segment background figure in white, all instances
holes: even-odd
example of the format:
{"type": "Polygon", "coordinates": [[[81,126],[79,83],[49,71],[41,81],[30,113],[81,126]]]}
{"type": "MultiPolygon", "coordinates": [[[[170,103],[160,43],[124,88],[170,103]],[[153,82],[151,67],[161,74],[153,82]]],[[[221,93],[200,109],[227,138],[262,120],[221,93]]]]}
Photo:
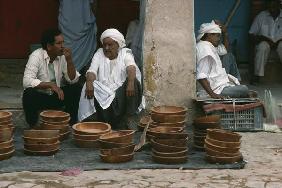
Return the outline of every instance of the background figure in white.
{"type": "Polygon", "coordinates": [[[71,48],[73,56],[73,62],[77,70],[81,71],[80,70],[88,64],[91,60],[95,51],[97,42],[96,39],[96,34],[97,30],[96,23],[96,19],[92,10],[93,4],[93,0],[60,0],[59,15],[58,20],[59,24],[59,28],[64,36],[65,42],[65,46],[71,48]]]}

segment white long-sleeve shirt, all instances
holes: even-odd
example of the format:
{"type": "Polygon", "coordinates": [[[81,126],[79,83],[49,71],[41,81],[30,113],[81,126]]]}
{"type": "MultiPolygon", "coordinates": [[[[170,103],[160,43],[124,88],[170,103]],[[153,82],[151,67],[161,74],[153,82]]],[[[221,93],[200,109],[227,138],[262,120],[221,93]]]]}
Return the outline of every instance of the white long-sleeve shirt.
{"type": "MultiPolygon", "coordinates": [[[[50,60],[50,58],[47,53],[47,51],[41,48],[36,50],[30,55],[30,56],[25,68],[23,80],[23,85],[24,89],[31,87],[33,88],[37,86],[42,82],[51,82],[50,78],[48,65],[50,60]]],[[[64,86],[63,85],[63,83],[66,82],[72,84],[77,82],[79,78],[80,74],[76,71],[76,75],[74,79],[72,81],[69,77],[67,71],[67,63],[64,55],[60,56],[58,56],[53,62],[55,74],[56,83],[58,87],[64,86]]]]}

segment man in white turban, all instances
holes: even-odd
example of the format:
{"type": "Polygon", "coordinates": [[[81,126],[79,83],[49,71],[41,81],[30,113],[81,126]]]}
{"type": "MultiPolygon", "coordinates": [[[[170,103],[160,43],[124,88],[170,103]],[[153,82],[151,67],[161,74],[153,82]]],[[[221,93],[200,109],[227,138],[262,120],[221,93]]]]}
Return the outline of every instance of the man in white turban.
{"type": "Polygon", "coordinates": [[[78,117],[80,121],[95,113],[96,113],[98,121],[106,122],[111,124],[113,128],[116,128],[122,116],[126,114],[129,119],[139,108],[142,100],[141,78],[141,74],[134,60],[131,50],[125,47],[125,40],[123,35],[116,29],[107,29],[102,34],[100,39],[102,46],[94,55],[91,65],[86,74],[86,83],[82,91],[79,108],[78,117]]]}
{"type": "Polygon", "coordinates": [[[217,48],[220,42],[221,36],[221,28],[213,21],[210,23],[205,23],[201,25],[199,30],[199,34],[197,38],[196,52],[196,56],[197,66],[196,64],[197,79],[200,84],[204,89],[204,92],[198,92],[198,96],[202,97],[203,93],[208,95],[213,98],[217,98],[221,99],[227,97],[237,98],[238,97],[249,97],[249,92],[248,88],[244,85],[240,85],[238,79],[233,76],[226,73],[225,68],[222,67],[222,63],[220,58],[218,52],[217,48]]]}

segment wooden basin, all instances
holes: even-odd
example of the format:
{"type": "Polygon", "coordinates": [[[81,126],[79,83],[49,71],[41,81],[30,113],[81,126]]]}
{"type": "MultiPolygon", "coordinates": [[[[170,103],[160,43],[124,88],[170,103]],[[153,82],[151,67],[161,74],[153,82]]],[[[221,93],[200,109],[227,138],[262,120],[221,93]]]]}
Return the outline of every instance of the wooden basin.
{"type": "Polygon", "coordinates": [[[85,140],[93,141],[94,140],[98,140],[100,136],[101,135],[84,135],[73,133],[73,137],[74,139],[85,140]]]}
{"type": "Polygon", "coordinates": [[[183,115],[187,112],[187,108],[178,106],[169,106],[166,105],[162,106],[158,106],[151,108],[151,112],[154,113],[158,114],[173,115],[183,115]]]}
{"type": "Polygon", "coordinates": [[[125,155],[106,155],[100,154],[100,157],[103,162],[108,163],[120,163],[127,162],[133,160],[134,156],[134,151],[133,153],[125,155]]]}
{"type": "Polygon", "coordinates": [[[239,142],[242,136],[240,134],[231,132],[231,131],[220,129],[207,129],[207,131],[209,138],[216,140],[230,142],[239,142]]]}
{"type": "Polygon", "coordinates": [[[58,122],[67,121],[70,117],[71,116],[67,113],[62,111],[52,110],[45,110],[47,111],[42,111],[40,114],[40,116],[42,120],[42,121],[49,122],[58,122]]]}
{"type": "Polygon", "coordinates": [[[0,148],[5,148],[13,146],[13,139],[12,138],[9,140],[4,142],[0,142],[0,148]]]}
{"type": "Polygon", "coordinates": [[[52,144],[56,143],[59,139],[59,130],[25,130],[24,133],[23,137],[25,144],[52,144]]]}
{"type": "Polygon", "coordinates": [[[231,164],[237,162],[242,161],[243,158],[241,154],[240,155],[232,157],[220,157],[216,156],[206,155],[206,160],[210,163],[214,163],[227,164],[231,164]]]}
{"type": "Polygon", "coordinates": [[[0,148],[0,155],[3,154],[8,153],[14,150],[14,146],[12,144],[11,146],[2,148],[0,148]]]}
{"type": "Polygon", "coordinates": [[[154,138],[153,140],[157,143],[170,146],[181,147],[187,147],[188,143],[188,138],[184,139],[166,139],[154,138]]]}
{"type": "Polygon", "coordinates": [[[99,148],[99,143],[98,139],[94,140],[88,140],[74,139],[75,145],[81,148],[99,148]]]}
{"type": "Polygon", "coordinates": [[[99,144],[101,149],[107,149],[118,148],[127,146],[132,144],[134,143],[121,143],[111,142],[103,140],[99,140],[99,144]]]}
{"type": "Polygon", "coordinates": [[[240,152],[232,153],[226,153],[217,151],[210,149],[207,147],[205,147],[205,150],[207,154],[211,156],[224,157],[234,157],[240,155],[240,152]]]}
{"type": "Polygon", "coordinates": [[[0,131],[0,142],[4,142],[8,141],[12,138],[13,134],[13,129],[11,128],[6,128],[1,130],[0,131]]]}
{"type": "Polygon", "coordinates": [[[111,131],[111,127],[110,124],[101,122],[81,122],[83,123],[78,123],[72,126],[73,129],[76,134],[99,135],[107,133],[111,131]]]}
{"type": "Polygon", "coordinates": [[[30,155],[43,156],[48,156],[53,155],[58,152],[58,149],[51,151],[32,151],[24,148],[24,152],[26,155],[30,155]]]}
{"type": "Polygon", "coordinates": [[[167,164],[177,164],[186,163],[188,158],[187,156],[175,157],[165,157],[157,156],[153,154],[152,155],[153,162],[154,160],[156,163],[167,164]]]}
{"type": "Polygon", "coordinates": [[[237,153],[240,149],[240,147],[233,147],[235,148],[229,147],[223,147],[215,145],[211,143],[207,140],[205,140],[205,147],[211,149],[215,151],[226,153],[237,153]]]}
{"type": "Polygon", "coordinates": [[[16,150],[11,150],[13,151],[10,151],[6,153],[0,154],[0,161],[5,160],[11,158],[15,151],[16,150]]]}
{"type": "Polygon", "coordinates": [[[155,151],[169,153],[179,152],[183,151],[187,149],[187,146],[183,147],[168,146],[168,145],[161,144],[156,142],[152,139],[151,142],[152,146],[155,151]]]}
{"type": "Polygon", "coordinates": [[[135,146],[134,144],[130,144],[130,145],[122,147],[109,149],[100,149],[100,153],[103,155],[111,155],[115,156],[118,155],[126,155],[130,154],[134,152],[134,148],[135,146]]]}
{"type": "Polygon", "coordinates": [[[133,130],[122,130],[114,132],[113,132],[102,135],[101,135],[99,139],[102,140],[112,142],[121,143],[125,143],[129,144],[133,142],[133,138],[135,131],[133,130]]]}
{"type": "Polygon", "coordinates": [[[58,150],[60,145],[60,143],[58,140],[56,143],[52,144],[24,144],[24,148],[31,151],[37,152],[40,151],[38,152],[43,151],[49,151],[58,150]]]}
{"type": "Polygon", "coordinates": [[[181,122],[185,121],[185,117],[187,116],[183,115],[172,115],[160,114],[152,113],[151,116],[152,120],[156,122],[165,123],[174,123],[181,122]]]}
{"type": "Polygon", "coordinates": [[[204,123],[215,122],[220,122],[220,115],[211,115],[207,116],[199,117],[193,120],[195,121],[192,121],[196,124],[204,123]]]}
{"type": "Polygon", "coordinates": [[[153,149],[152,150],[153,155],[161,157],[182,157],[187,156],[188,149],[178,152],[167,153],[165,152],[159,152],[153,149]]]}
{"type": "Polygon", "coordinates": [[[12,115],[12,113],[7,111],[4,111],[0,110],[0,123],[3,122],[11,121],[12,115]]]}
{"type": "Polygon", "coordinates": [[[211,139],[207,134],[206,141],[207,141],[212,144],[218,146],[224,147],[228,147],[233,148],[240,147],[241,143],[241,141],[239,142],[230,142],[220,141],[213,139],[211,139]]]}

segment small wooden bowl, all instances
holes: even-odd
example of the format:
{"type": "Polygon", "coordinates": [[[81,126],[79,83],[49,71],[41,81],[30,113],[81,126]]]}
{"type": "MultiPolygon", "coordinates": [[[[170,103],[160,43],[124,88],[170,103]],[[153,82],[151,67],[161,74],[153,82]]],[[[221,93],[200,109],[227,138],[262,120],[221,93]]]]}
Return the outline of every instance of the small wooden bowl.
{"type": "Polygon", "coordinates": [[[224,147],[235,148],[240,147],[241,143],[241,141],[239,142],[230,142],[220,141],[209,138],[209,137],[207,134],[206,141],[207,141],[212,144],[217,146],[224,147]]]}
{"type": "Polygon", "coordinates": [[[74,139],[75,145],[81,148],[99,148],[99,143],[98,139],[94,140],[88,140],[74,139]]]}
{"type": "Polygon", "coordinates": [[[169,153],[163,152],[159,152],[153,149],[152,150],[153,155],[161,157],[182,157],[187,156],[188,149],[178,152],[169,153]]]}
{"type": "Polygon", "coordinates": [[[59,139],[59,130],[25,130],[24,133],[23,137],[25,144],[52,144],[56,143],[59,139]]]}
{"type": "Polygon", "coordinates": [[[133,130],[122,130],[114,132],[113,132],[102,135],[101,135],[99,139],[102,140],[112,142],[121,143],[125,143],[129,144],[133,142],[133,138],[135,131],[133,130]]]}
{"type": "Polygon", "coordinates": [[[0,148],[5,148],[13,146],[13,139],[12,138],[9,140],[4,142],[0,142],[0,148]]]}
{"type": "Polygon", "coordinates": [[[50,125],[62,125],[69,124],[70,118],[70,116],[67,120],[54,122],[44,121],[46,120],[41,119],[41,123],[47,124],[50,125]]]}
{"type": "Polygon", "coordinates": [[[111,142],[103,140],[99,140],[99,144],[101,149],[107,149],[118,148],[127,146],[132,144],[134,143],[121,143],[111,142]]]}
{"type": "Polygon", "coordinates": [[[220,141],[233,142],[239,142],[242,136],[240,134],[231,132],[231,131],[220,129],[207,129],[207,133],[209,137],[209,138],[220,141]]]}
{"type": "Polygon", "coordinates": [[[235,148],[229,147],[223,147],[215,145],[211,143],[207,140],[205,140],[205,147],[211,149],[215,151],[226,153],[237,153],[240,149],[240,147],[233,147],[235,148]]]}
{"type": "Polygon", "coordinates": [[[232,157],[221,157],[206,155],[206,160],[210,163],[215,163],[226,164],[230,164],[244,160],[243,159],[243,157],[241,153],[240,155],[232,157]]]}
{"type": "Polygon", "coordinates": [[[0,154],[0,161],[5,160],[11,158],[15,151],[14,148],[13,150],[6,153],[0,154]]]}
{"type": "Polygon", "coordinates": [[[157,156],[153,154],[152,155],[153,162],[154,161],[158,163],[165,164],[177,164],[186,163],[188,158],[187,156],[175,157],[165,157],[157,156]]]}
{"type": "Polygon", "coordinates": [[[110,124],[101,122],[81,122],[83,123],[78,123],[72,126],[73,129],[76,134],[98,135],[105,134],[111,131],[111,127],[110,124]]]}
{"type": "Polygon", "coordinates": [[[207,154],[211,156],[222,157],[234,157],[240,155],[240,152],[232,153],[228,153],[220,152],[210,149],[209,148],[205,146],[205,150],[207,154]]]}
{"type": "Polygon", "coordinates": [[[207,116],[199,117],[193,120],[195,121],[192,121],[196,124],[205,123],[214,122],[218,122],[216,123],[220,122],[221,116],[219,115],[211,115],[207,116]]]}
{"type": "Polygon", "coordinates": [[[46,111],[42,111],[40,114],[41,119],[46,122],[59,122],[66,121],[70,118],[70,114],[67,113],[62,111],[52,110],[44,110],[46,111]]]}
{"type": "Polygon", "coordinates": [[[24,148],[24,154],[28,155],[43,156],[48,156],[53,155],[58,152],[58,149],[51,151],[35,151],[37,152],[29,150],[28,150],[24,148]]]}
{"type": "Polygon", "coordinates": [[[134,151],[135,144],[130,144],[130,145],[123,147],[108,149],[100,149],[100,153],[103,155],[110,155],[114,156],[121,155],[125,155],[132,154],[134,151]]]}
{"type": "Polygon", "coordinates": [[[162,152],[170,153],[179,152],[183,151],[187,149],[187,145],[186,147],[180,147],[170,146],[162,144],[155,142],[152,138],[151,142],[152,146],[155,151],[162,152]]]}
{"type": "Polygon", "coordinates": [[[84,135],[73,133],[73,137],[74,139],[83,140],[87,140],[91,141],[98,140],[100,136],[101,135],[84,135]]]}
{"type": "Polygon", "coordinates": [[[134,151],[133,153],[126,155],[104,155],[100,154],[100,157],[103,162],[108,163],[120,163],[127,162],[133,160],[134,156],[134,151]]]}
{"type": "Polygon", "coordinates": [[[154,138],[153,140],[157,143],[169,146],[182,147],[187,147],[188,143],[188,138],[184,139],[166,139],[154,138]]]}
{"type": "Polygon", "coordinates": [[[0,110],[0,124],[3,122],[11,121],[12,115],[12,113],[7,111],[4,111],[0,110]]]}
{"type": "Polygon", "coordinates": [[[185,121],[186,116],[184,115],[172,115],[160,114],[152,113],[151,116],[152,120],[156,122],[165,123],[174,123],[181,122],[185,121]]]}
{"type": "Polygon", "coordinates": [[[11,146],[2,148],[0,148],[0,156],[2,154],[9,153],[9,152],[14,150],[14,146],[12,144],[11,146]]]}
{"type": "Polygon", "coordinates": [[[174,106],[169,106],[165,105],[163,106],[158,106],[151,108],[151,112],[154,113],[158,114],[171,115],[183,115],[187,112],[187,108],[186,107],[174,106]]]}
{"type": "Polygon", "coordinates": [[[52,144],[24,144],[24,148],[31,151],[35,152],[46,151],[46,152],[49,151],[57,150],[59,149],[60,143],[58,140],[56,143],[52,144]]]}

